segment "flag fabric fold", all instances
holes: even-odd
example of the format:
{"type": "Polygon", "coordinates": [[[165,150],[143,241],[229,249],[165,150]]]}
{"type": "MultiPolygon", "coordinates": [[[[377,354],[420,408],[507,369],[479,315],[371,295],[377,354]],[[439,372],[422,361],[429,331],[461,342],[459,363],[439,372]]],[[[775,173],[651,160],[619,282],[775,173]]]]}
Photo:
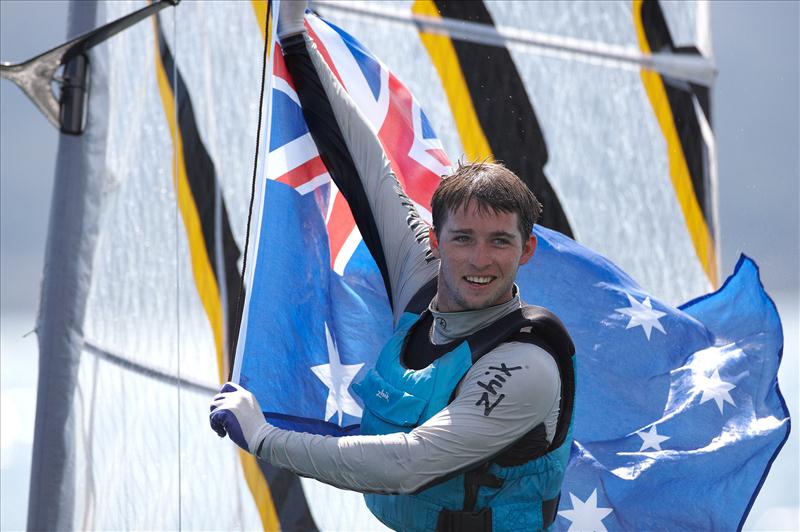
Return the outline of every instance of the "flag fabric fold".
{"type": "MultiPolygon", "coordinates": [[[[549,308],[563,320],[576,344],[577,382],[573,451],[562,492],[556,529],[732,529],[741,526],[771,463],[789,435],[789,418],[776,378],[783,345],[779,314],[760,283],[756,263],[743,256],[722,289],[675,308],[647,293],[615,264],[559,233],[536,226],[539,245],[533,260],[519,271],[518,282],[524,301],[549,308]]],[[[269,422],[285,428],[334,435],[357,434],[362,407],[349,387],[365,375],[391,331],[392,318],[382,279],[313,144],[289,75],[276,52],[271,138],[253,279],[240,341],[239,382],[256,394],[269,422]]],[[[400,82],[352,36],[310,15],[308,25],[329,66],[370,119],[402,184],[425,213],[440,170],[449,164],[426,116],[400,82]]]]}

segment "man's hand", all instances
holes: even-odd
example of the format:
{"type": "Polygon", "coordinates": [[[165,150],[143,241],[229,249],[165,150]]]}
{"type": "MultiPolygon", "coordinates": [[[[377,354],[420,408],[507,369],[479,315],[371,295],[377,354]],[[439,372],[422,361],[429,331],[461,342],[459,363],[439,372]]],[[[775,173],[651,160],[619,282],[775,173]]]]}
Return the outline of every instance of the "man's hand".
{"type": "Polygon", "coordinates": [[[221,437],[228,435],[232,441],[248,452],[255,454],[269,427],[266,422],[257,400],[253,394],[235,383],[229,382],[223,385],[219,393],[211,402],[210,426],[221,437]]]}
{"type": "Polygon", "coordinates": [[[288,36],[301,33],[305,31],[304,26],[304,15],[308,2],[305,0],[295,0],[287,2],[282,2],[280,7],[279,18],[277,26],[277,34],[280,40],[288,36]]]}

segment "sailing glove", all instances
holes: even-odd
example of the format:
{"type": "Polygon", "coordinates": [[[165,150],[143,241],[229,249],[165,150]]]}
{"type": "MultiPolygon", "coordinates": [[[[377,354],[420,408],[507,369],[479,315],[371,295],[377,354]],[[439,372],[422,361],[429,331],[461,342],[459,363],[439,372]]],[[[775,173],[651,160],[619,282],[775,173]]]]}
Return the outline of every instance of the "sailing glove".
{"type": "Polygon", "coordinates": [[[259,445],[264,438],[269,429],[258,401],[252,393],[235,383],[229,382],[223,385],[211,403],[210,424],[212,429],[221,437],[228,435],[232,441],[248,452],[255,454],[259,445]]]}

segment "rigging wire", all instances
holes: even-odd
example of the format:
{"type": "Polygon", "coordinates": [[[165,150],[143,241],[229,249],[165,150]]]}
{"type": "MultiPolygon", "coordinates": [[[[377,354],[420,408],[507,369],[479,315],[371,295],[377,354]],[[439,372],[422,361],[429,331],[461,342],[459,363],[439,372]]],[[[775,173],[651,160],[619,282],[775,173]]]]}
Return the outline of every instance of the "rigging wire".
{"type": "MultiPolygon", "coordinates": [[[[243,254],[243,263],[241,275],[241,281],[237,298],[235,328],[230,330],[230,353],[236,353],[236,346],[243,313],[243,301],[245,277],[248,253],[253,208],[256,186],[259,152],[261,137],[261,129],[263,110],[265,81],[270,40],[269,35],[269,28],[272,6],[272,2],[268,0],[264,32],[265,36],[262,67],[256,142],[250,198],[246,228],[245,244],[243,254]]],[[[230,364],[228,380],[232,380],[234,364],[230,364]]]]}

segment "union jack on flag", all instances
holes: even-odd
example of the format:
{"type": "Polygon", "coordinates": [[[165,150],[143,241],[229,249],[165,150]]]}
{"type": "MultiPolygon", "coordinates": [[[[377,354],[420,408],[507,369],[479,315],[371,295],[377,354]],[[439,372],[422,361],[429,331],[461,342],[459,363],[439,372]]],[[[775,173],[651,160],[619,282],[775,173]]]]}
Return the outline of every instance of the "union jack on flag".
{"type": "MultiPolygon", "coordinates": [[[[450,163],[423,110],[402,82],[350,35],[334,25],[310,15],[306,21],[307,30],[336,78],[352,97],[368,120],[382,144],[398,179],[424,219],[430,223],[430,198],[442,175],[449,172],[450,163]]],[[[301,104],[277,44],[273,75],[273,124],[281,124],[272,130],[268,178],[293,186],[300,194],[307,194],[325,185],[329,191],[325,215],[331,254],[331,266],[340,276],[361,241],[361,237],[347,203],[331,180],[302,117],[301,104]]]]}

